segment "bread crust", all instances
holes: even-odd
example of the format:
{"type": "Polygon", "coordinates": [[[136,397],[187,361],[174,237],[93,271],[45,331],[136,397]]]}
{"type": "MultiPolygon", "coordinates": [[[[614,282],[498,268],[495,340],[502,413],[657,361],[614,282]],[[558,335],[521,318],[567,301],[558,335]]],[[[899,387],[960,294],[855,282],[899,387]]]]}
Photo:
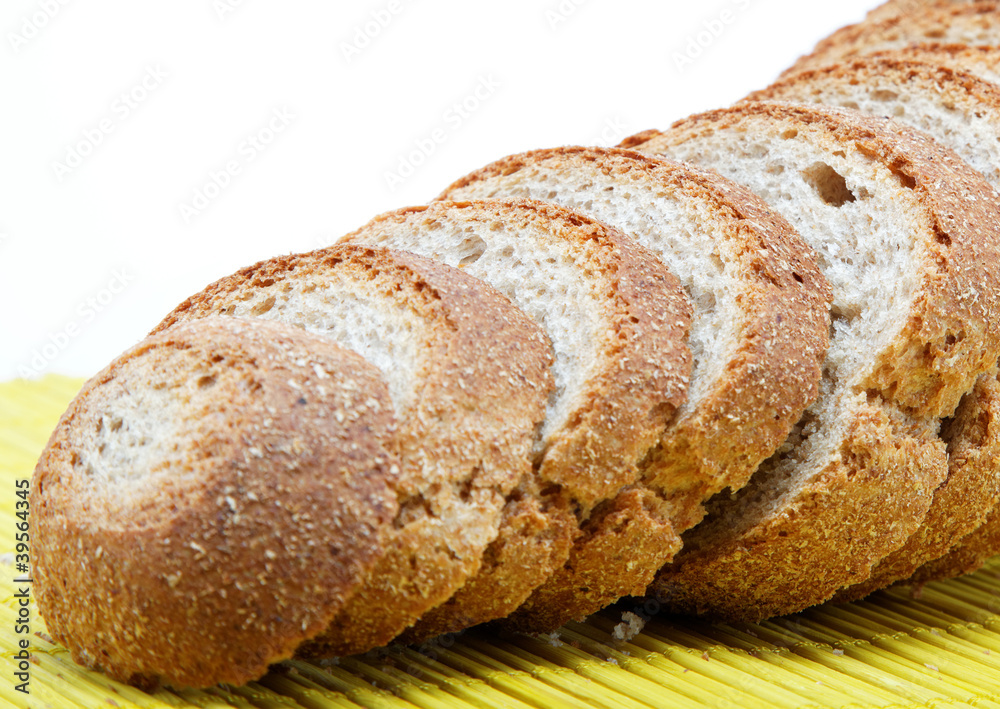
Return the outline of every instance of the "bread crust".
{"type": "MultiPolygon", "coordinates": [[[[819,82],[843,82],[848,85],[876,80],[895,81],[900,87],[910,90],[917,84],[942,94],[941,101],[955,99],[969,105],[985,105],[996,111],[1000,104],[1000,86],[978,75],[971,67],[966,68],[956,45],[948,45],[953,51],[931,45],[900,50],[889,50],[854,58],[793,74],[781,79],[765,89],[754,92],[747,96],[746,101],[802,101],[800,92],[819,82]],[[944,57],[940,62],[934,58],[939,56],[944,57]]],[[[994,52],[1000,59],[1000,50],[983,47],[984,51],[994,52]]],[[[900,122],[909,123],[904,116],[900,122]]]]}
{"type": "Polygon", "coordinates": [[[660,572],[649,591],[674,611],[705,616],[716,620],[756,622],[769,617],[791,613],[827,599],[849,579],[861,580],[869,574],[871,564],[902,545],[916,531],[929,508],[936,485],[946,474],[946,456],[933,431],[899,417],[888,407],[862,402],[852,412],[850,424],[826,468],[771,517],[737,535],[713,539],[709,548],[686,550],[660,572]]]}
{"type": "Polygon", "coordinates": [[[945,494],[954,499],[954,503],[941,508],[950,511],[945,519],[928,520],[923,535],[929,537],[922,543],[940,548],[950,540],[945,553],[915,569],[907,583],[921,583],[958,576],[977,570],[990,558],[1000,551],[1000,511],[996,506],[1000,501],[1000,396],[1000,384],[996,372],[982,375],[974,390],[963,401],[954,419],[947,423],[943,435],[948,442],[950,461],[949,480],[937,494],[945,494]],[[963,498],[978,499],[990,496],[994,499],[994,506],[984,515],[978,505],[962,504],[963,498]],[[969,530],[956,544],[953,537],[943,539],[940,530],[960,529],[969,530]]]}
{"type": "MultiPolygon", "coordinates": [[[[850,602],[864,597],[899,580],[913,576],[925,562],[939,559],[957,545],[977,545],[976,537],[966,542],[968,536],[983,524],[1000,499],[1000,385],[995,371],[981,376],[975,387],[963,400],[955,416],[945,423],[941,437],[948,447],[949,464],[947,480],[935,491],[933,502],[922,524],[903,546],[890,554],[874,567],[867,580],[838,592],[832,600],[836,602],[850,602]]],[[[939,570],[955,562],[956,558],[936,565],[939,570]]],[[[959,554],[967,555],[968,549],[959,554]]],[[[928,570],[922,575],[929,576],[928,570]]]]}
{"type": "Polygon", "coordinates": [[[522,604],[534,589],[545,582],[563,566],[576,539],[580,536],[579,523],[567,506],[547,499],[542,495],[525,491],[510,500],[505,510],[498,537],[486,550],[479,572],[473,576],[446,602],[428,611],[416,623],[397,638],[400,643],[411,644],[508,616],[522,604]]]}
{"type": "Polygon", "coordinates": [[[872,356],[872,362],[845,386],[867,402],[843,410],[851,422],[822,474],[764,518],[723,530],[719,521],[712,532],[696,529],[685,540],[685,550],[658,577],[653,588],[670,599],[674,608],[730,619],[752,620],[796,611],[827,599],[840,587],[864,580],[872,565],[903,544],[927,513],[935,487],[945,478],[946,464],[943,445],[934,435],[938,417],[950,415],[975,378],[992,367],[997,353],[997,261],[1000,215],[996,193],[954,155],[911,130],[874,117],[822,107],[769,103],[751,103],[682,120],[667,134],[645,139],[638,149],[659,152],[694,135],[738,126],[747,131],[760,119],[800,130],[820,130],[831,153],[847,143],[891,170],[905,187],[918,193],[921,206],[922,277],[905,324],[892,343],[872,356]]]}
{"type": "Polygon", "coordinates": [[[946,43],[922,42],[891,50],[881,50],[860,54],[857,58],[872,58],[891,57],[937,64],[968,72],[994,83],[1000,75],[1000,46],[980,46],[955,43],[946,43]]]}
{"type": "MultiPolygon", "coordinates": [[[[614,497],[623,486],[634,483],[639,477],[637,465],[661,434],[683,397],[690,370],[690,353],[685,344],[692,310],[677,280],[654,255],[634,245],[624,234],[584,215],[556,206],[528,200],[489,200],[480,202],[443,202],[384,215],[347,239],[380,243],[380,235],[399,229],[420,229],[429,221],[457,220],[534,224],[565,243],[567,251],[581,266],[581,277],[603,279],[607,299],[604,314],[607,324],[599,351],[600,361],[569,427],[555,433],[538,466],[538,478],[527,496],[547,510],[550,525],[526,524],[520,514],[526,501],[523,490],[501,527],[500,538],[488,550],[484,567],[455,598],[426,614],[403,638],[410,642],[508,615],[527,599],[531,591],[565,564],[572,540],[598,503],[614,497]],[[558,486],[563,501],[537,497],[546,487],[558,486]],[[552,529],[566,529],[551,542],[552,529]]],[[[659,524],[661,556],[676,548],[677,536],[667,519],[659,524]]]]}
{"type": "MultiPolygon", "coordinates": [[[[890,3],[877,9],[864,21],[843,27],[819,42],[811,53],[803,56],[779,77],[784,78],[807,69],[812,69],[876,50],[894,48],[926,41],[930,39],[949,41],[948,32],[951,27],[979,28],[982,33],[996,32],[993,26],[1000,4],[996,2],[923,2],[917,13],[910,8],[918,3],[911,0],[898,7],[892,7],[890,3]]],[[[1000,36],[994,36],[981,44],[1000,45],[1000,36]]]]}
{"type": "Polygon", "coordinates": [[[681,547],[681,540],[671,522],[669,510],[659,491],[640,485],[631,485],[613,499],[597,508],[594,513],[581,527],[583,533],[574,545],[565,563],[559,567],[510,615],[498,623],[506,629],[523,632],[547,632],[555,630],[571,620],[583,618],[628,595],[641,595],[652,580],[657,570],[671,559],[681,547]]]}
{"type": "Polygon", "coordinates": [[[674,418],[641,468],[641,480],[601,507],[588,521],[566,564],[533,593],[504,626],[531,631],[553,630],[573,618],[582,618],[627,595],[640,593],[678,549],[676,535],[693,526],[703,516],[702,502],[724,487],[739,488],[784,439],[805,408],[816,398],[829,329],[829,286],[817,268],[812,252],[789,224],[749,191],[708,171],[623,149],[569,147],[534,151],[502,159],[454,183],[439,199],[466,199],[487,196],[512,196],[522,172],[543,174],[549,200],[574,208],[559,193],[561,177],[585,179],[613,178],[619,190],[652,189],[699,215],[705,249],[717,250],[725,267],[739,274],[738,311],[734,328],[736,342],[709,391],[674,418]]]}
{"type": "Polygon", "coordinates": [[[981,568],[1000,551],[1000,510],[994,508],[981,525],[963,539],[945,555],[921,566],[910,578],[898,583],[919,586],[932,581],[948,579],[974,572],[981,568]]]}
{"type": "Polygon", "coordinates": [[[288,309],[287,319],[301,325],[284,295],[293,287],[326,288],[336,297],[349,297],[347,283],[360,284],[385,307],[412,310],[423,325],[415,363],[393,363],[416,368],[411,402],[396,402],[399,421],[396,437],[402,463],[397,489],[401,506],[386,552],[365,584],[321,634],[299,649],[301,655],[349,655],[385,645],[428,610],[451,596],[479,568],[484,550],[497,536],[506,498],[531,471],[531,448],[551,387],[549,342],[538,326],[491,287],[455,269],[412,254],[365,246],[339,245],[323,250],[265,261],[215,283],[180,306],[158,329],[180,320],[223,314],[270,316],[288,309]]]}
{"type": "Polygon", "coordinates": [[[201,687],[223,682],[242,684],[263,675],[270,664],[287,658],[302,641],[317,634],[358,589],[384,550],[384,540],[397,509],[393,475],[399,461],[393,447],[394,418],[387,391],[377,371],[361,358],[317,336],[272,323],[250,323],[233,319],[196,322],[145,339],[88,382],[62,417],[36,467],[32,491],[34,573],[39,609],[53,638],[68,647],[75,660],[121,681],[201,687]],[[160,412],[142,398],[150,391],[162,392],[156,403],[176,404],[188,418],[175,422],[174,453],[153,460],[153,466],[128,466],[128,450],[156,443],[128,441],[151,434],[142,422],[160,412]],[[131,415],[118,418],[130,404],[131,415]]]}

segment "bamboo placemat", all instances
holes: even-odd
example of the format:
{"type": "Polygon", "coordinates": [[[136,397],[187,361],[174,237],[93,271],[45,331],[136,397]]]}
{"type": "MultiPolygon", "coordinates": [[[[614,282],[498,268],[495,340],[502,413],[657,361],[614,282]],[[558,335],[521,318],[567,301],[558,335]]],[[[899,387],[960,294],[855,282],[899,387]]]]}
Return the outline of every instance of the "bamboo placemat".
{"type": "Polygon", "coordinates": [[[27,636],[14,632],[18,615],[14,565],[15,479],[29,478],[37,456],[63,409],[83,382],[52,375],[40,381],[0,383],[0,526],[4,527],[0,558],[0,648],[4,665],[0,674],[0,709],[15,707],[74,709],[85,707],[319,709],[347,707],[452,709],[462,707],[528,708],[573,707],[747,707],[1000,707],[1000,558],[975,575],[926,586],[916,598],[908,588],[891,589],[850,605],[824,607],[754,625],[715,625],[658,614],[655,602],[622,605],[547,637],[500,636],[477,630],[410,648],[397,648],[327,663],[286,662],[259,681],[240,688],[224,686],[202,691],[164,689],[148,694],[77,666],[63,649],[51,643],[32,605],[30,696],[15,690],[17,642],[27,636]],[[623,613],[652,616],[640,634],[621,641],[623,613]]]}

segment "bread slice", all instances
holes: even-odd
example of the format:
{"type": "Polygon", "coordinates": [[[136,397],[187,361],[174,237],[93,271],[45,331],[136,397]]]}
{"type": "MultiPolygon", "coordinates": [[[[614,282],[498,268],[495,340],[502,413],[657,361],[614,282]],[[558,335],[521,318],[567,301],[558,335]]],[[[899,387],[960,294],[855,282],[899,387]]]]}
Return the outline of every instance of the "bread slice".
{"type": "MultiPolygon", "coordinates": [[[[855,108],[871,114],[892,116],[898,121],[926,132],[978,170],[995,187],[1000,187],[1000,87],[974,75],[935,64],[884,53],[876,57],[865,57],[788,77],[768,89],[752,94],[749,99],[797,101],[855,108]]],[[[865,581],[838,593],[835,600],[851,601],[912,575],[919,566],[946,553],[959,540],[979,526],[1000,497],[1000,471],[981,466],[952,465],[947,482],[938,489],[926,521],[904,545],[881,561],[865,581]]]]}
{"type": "Polygon", "coordinates": [[[750,620],[791,612],[828,599],[837,589],[863,580],[877,562],[902,545],[920,524],[948,467],[944,443],[936,436],[940,417],[949,416],[979,375],[993,366],[998,352],[997,252],[1000,245],[1000,210],[994,190],[959,158],[917,132],[886,120],[834,108],[773,103],[748,103],[682,120],[666,133],[646,133],[625,142],[630,147],[708,166],[747,186],[785,216],[816,251],[821,268],[833,287],[833,328],[820,395],[783,448],[735,496],[719,495],[710,507],[710,518],[683,537],[685,550],[660,574],[655,585],[677,609],[750,620]]]}
{"type": "MultiPolygon", "coordinates": [[[[942,487],[951,486],[952,479],[992,480],[996,478],[1000,464],[1000,384],[997,372],[982,375],[974,389],[963,400],[954,418],[944,424],[942,436],[947,442],[950,460],[949,481],[942,487]]],[[[977,570],[990,558],[1000,552],[1000,511],[995,505],[984,519],[978,506],[960,504],[960,496],[969,496],[974,499],[994,492],[984,485],[982,490],[965,492],[959,488],[954,495],[956,503],[947,507],[951,516],[969,519],[970,524],[980,523],[944,555],[923,565],[912,574],[909,583],[920,583],[957,576],[977,570]]],[[[938,518],[924,523],[930,533],[937,529],[949,529],[953,524],[952,520],[938,518]]]]}
{"type": "Polygon", "coordinates": [[[369,247],[342,246],[263,262],[216,282],[178,307],[157,329],[169,328],[175,322],[220,315],[275,320],[316,332],[362,354],[380,370],[387,381],[398,424],[396,434],[401,460],[399,510],[387,551],[365,584],[331,622],[327,630],[300,652],[335,655],[358,653],[388,643],[428,609],[445,600],[479,569],[484,550],[496,537],[507,498],[531,470],[531,452],[552,386],[550,345],[542,330],[494,289],[456,269],[414,255],[369,247]]]}
{"type": "Polygon", "coordinates": [[[69,649],[75,661],[126,682],[201,687],[223,682],[240,685],[264,674],[269,664],[288,658],[302,641],[318,634],[360,587],[381,555],[397,511],[393,412],[386,385],[375,368],[325,338],[278,324],[215,319],[182,325],[148,338],[124,354],[86,384],[61,419],[37,465],[31,490],[33,572],[39,610],[51,635],[69,649]]]}
{"type": "MultiPolygon", "coordinates": [[[[541,499],[566,498],[581,525],[597,524],[610,544],[626,538],[635,557],[646,553],[670,558],[679,541],[655,494],[635,486],[639,479],[638,466],[658,440],[683,399],[690,373],[690,353],[686,344],[692,309],[679,283],[659,259],[607,225],[562,207],[525,200],[489,201],[443,202],[384,215],[346,238],[351,243],[369,243],[408,250],[438,258],[496,286],[543,326],[553,343],[557,391],[549,406],[537,463],[541,499]]],[[[406,641],[507,615],[567,560],[568,545],[557,559],[536,537],[543,525],[522,525],[513,516],[488,554],[484,570],[445,605],[423,617],[406,641]],[[530,550],[536,558],[516,557],[511,550],[530,550]]]]}
{"type": "Polygon", "coordinates": [[[964,44],[970,46],[1000,46],[1000,2],[975,2],[933,2],[916,12],[895,12],[888,10],[878,13],[874,17],[857,24],[844,27],[818,43],[813,52],[800,58],[781,78],[808,69],[812,69],[878,50],[898,49],[913,44],[931,41],[948,44],[964,44]]]}
{"type": "MultiPolygon", "coordinates": [[[[817,267],[812,253],[788,223],[747,190],[704,170],[621,149],[563,148],[537,151],[505,158],[454,183],[441,199],[526,198],[547,200],[586,214],[622,230],[637,243],[658,255],[681,281],[695,308],[689,341],[694,362],[687,399],[664,432],[653,454],[642,462],[639,488],[629,488],[613,506],[627,510],[625,499],[640,489],[658,503],[678,534],[695,525],[703,515],[702,503],[723,488],[739,489],[763,460],[772,454],[817,395],[820,369],[828,339],[830,290],[817,267]]],[[[660,567],[670,560],[671,548],[636,549],[634,539],[617,531],[627,517],[621,514],[590,517],[565,566],[535,591],[506,624],[529,630],[550,630],[592,613],[628,594],[642,593],[660,567]]]]}

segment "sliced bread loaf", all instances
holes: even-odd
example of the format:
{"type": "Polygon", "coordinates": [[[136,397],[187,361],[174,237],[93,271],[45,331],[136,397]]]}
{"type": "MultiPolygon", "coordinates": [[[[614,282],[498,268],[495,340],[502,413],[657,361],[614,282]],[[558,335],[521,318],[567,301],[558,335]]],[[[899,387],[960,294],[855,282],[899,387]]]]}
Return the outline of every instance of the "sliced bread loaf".
{"type": "Polygon", "coordinates": [[[324,338],[278,324],[225,319],[186,324],[147,338],[89,381],[63,415],[37,465],[31,493],[33,570],[39,608],[49,633],[80,662],[123,682],[203,687],[222,682],[242,684],[266,673],[269,664],[289,658],[299,643],[320,633],[363,583],[379,558],[397,512],[394,418],[387,388],[375,367],[324,338]]]}
{"type": "Polygon", "coordinates": [[[833,108],[773,103],[749,103],[683,120],[665,133],[646,133],[625,142],[631,147],[708,166],[747,186],[785,216],[816,251],[821,268],[833,287],[833,327],[819,399],[778,454],[762,466],[740,493],[715,497],[707,520],[683,537],[685,549],[655,582],[676,609],[750,620],[790,612],[827,600],[839,588],[866,579],[873,565],[902,545],[921,523],[948,468],[944,443],[937,436],[939,418],[950,415],[981,373],[993,367],[998,351],[998,276],[995,265],[1000,244],[1000,211],[995,192],[966,163],[921,134],[885,120],[833,108]]]}
{"type": "Polygon", "coordinates": [[[810,251],[788,223],[749,191],[710,172],[623,149],[561,148],[516,155],[494,163],[453,184],[441,199],[530,198],[557,203],[612,225],[660,257],[680,280],[695,307],[689,341],[694,361],[687,399],[661,436],[656,448],[640,465],[641,479],[606,508],[618,513],[595,515],[589,519],[566,564],[534,592],[506,624],[533,631],[556,629],[570,619],[586,616],[626,595],[643,592],[674,547],[636,549],[634,538],[620,529],[642,522],[626,515],[628,497],[646,495],[680,534],[703,517],[702,503],[723,488],[739,489],[763,460],[772,454],[818,393],[820,369],[828,339],[829,289],[810,251]]]}
{"type": "Polygon", "coordinates": [[[398,423],[396,437],[401,460],[398,487],[400,509],[385,553],[367,581],[324,632],[301,651],[313,654],[352,654],[388,643],[425,611],[443,601],[479,569],[484,550],[496,537],[507,498],[531,471],[531,451],[551,388],[549,343],[542,330],[494,289],[458,270],[417,256],[371,247],[341,246],[263,262],[216,282],[178,307],[159,327],[160,332],[180,321],[223,315],[278,321],[320,334],[362,354],[382,372],[387,382],[398,423]]]}
{"type": "MultiPolygon", "coordinates": [[[[346,239],[353,243],[369,243],[409,250],[438,258],[494,285],[540,323],[552,339],[557,390],[550,402],[538,452],[538,479],[544,507],[560,507],[547,499],[567,499],[581,525],[592,519],[609,521],[600,525],[603,537],[627,540],[634,553],[671,557],[679,540],[655,495],[634,485],[639,481],[638,466],[658,440],[683,399],[690,371],[690,354],[686,342],[692,309],[677,280],[654,255],[631,242],[623,233],[588,217],[553,205],[524,200],[478,202],[442,202],[383,215],[346,239]]],[[[516,516],[504,525],[501,536],[488,553],[483,571],[445,605],[423,617],[408,640],[508,615],[566,561],[567,547],[558,559],[535,536],[545,527],[517,524],[516,516]],[[537,559],[511,555],[507,547],[535,552],[537,559]]],[[[607,556],[602,573],[617,559],[607,556]]]]}
{"type": "Polygon", "coordinates": [[[801,58],[781,76],[786,76],[808,69],[812,69],[878,50],[896,49],[928,41],[950,44],[1000,46],[1000,3],[993,1],[974,2],[931,2],[914,12],[897,12],[886,10],[860,23],[842,28],[817,44],[812,53],[801,58]]]}
{"type": "MultiPolygon", "coordinates": [[[[752,94],[750,99],[774,99],[852,107],[874,115],[890,115],[900,122],[922,130],[952,150],[996,187],[1000,186],[1000,87],[972,74],[886,52],[876,57],[864,57],[821,69],[806,71],[786,78],[768,89],[752,94]]],[[[880,562],[865,581],[838,593],[835,599],[848,602],[911,575],[923,563],[938,558],[979,525],[1000,497],[1000,471],[987,466],[950,465],[948,481],[938,489],[925,522],[905,544],[880,562]]]]}

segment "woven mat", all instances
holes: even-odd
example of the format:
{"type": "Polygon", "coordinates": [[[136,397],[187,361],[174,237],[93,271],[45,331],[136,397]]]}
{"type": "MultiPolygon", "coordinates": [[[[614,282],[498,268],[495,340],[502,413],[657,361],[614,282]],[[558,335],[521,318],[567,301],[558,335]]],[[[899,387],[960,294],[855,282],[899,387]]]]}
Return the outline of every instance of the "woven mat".
{"type": "Polygon", "coordinates": [[[323,664],[292,661],[278,665],[264,679],[239,688],[224,686],[202,691],[164,689],[150,695],[77,666],[63,649],[51,643],[32,606],[30,696],[15,691],[14,665],[17,642],[26,635],[14,632],[17,615],[14,578],[15,479],[29,478],[35,461],[57,419],[82,381],[52,376],[41,381],[0,383],[0,525],[3,541],[0,551],[0,665],[0,709],[19,707],[66,709],[85,707],[320,709],[343,707],[497,708],[622,707],[1000,707],[1000,557],[979,573],[958,580],[927,585],[917,598],[907,588],[893,589],[852,605],[823,607],[755,625],[715,625],[659,615],[655,606],[622,605],[548,637],[496,636],[478,630],[411,648],[399,648],[323,664]],[[652,617],[641,633],[626,641],[614,639],[625,611],[652,617]]]}

